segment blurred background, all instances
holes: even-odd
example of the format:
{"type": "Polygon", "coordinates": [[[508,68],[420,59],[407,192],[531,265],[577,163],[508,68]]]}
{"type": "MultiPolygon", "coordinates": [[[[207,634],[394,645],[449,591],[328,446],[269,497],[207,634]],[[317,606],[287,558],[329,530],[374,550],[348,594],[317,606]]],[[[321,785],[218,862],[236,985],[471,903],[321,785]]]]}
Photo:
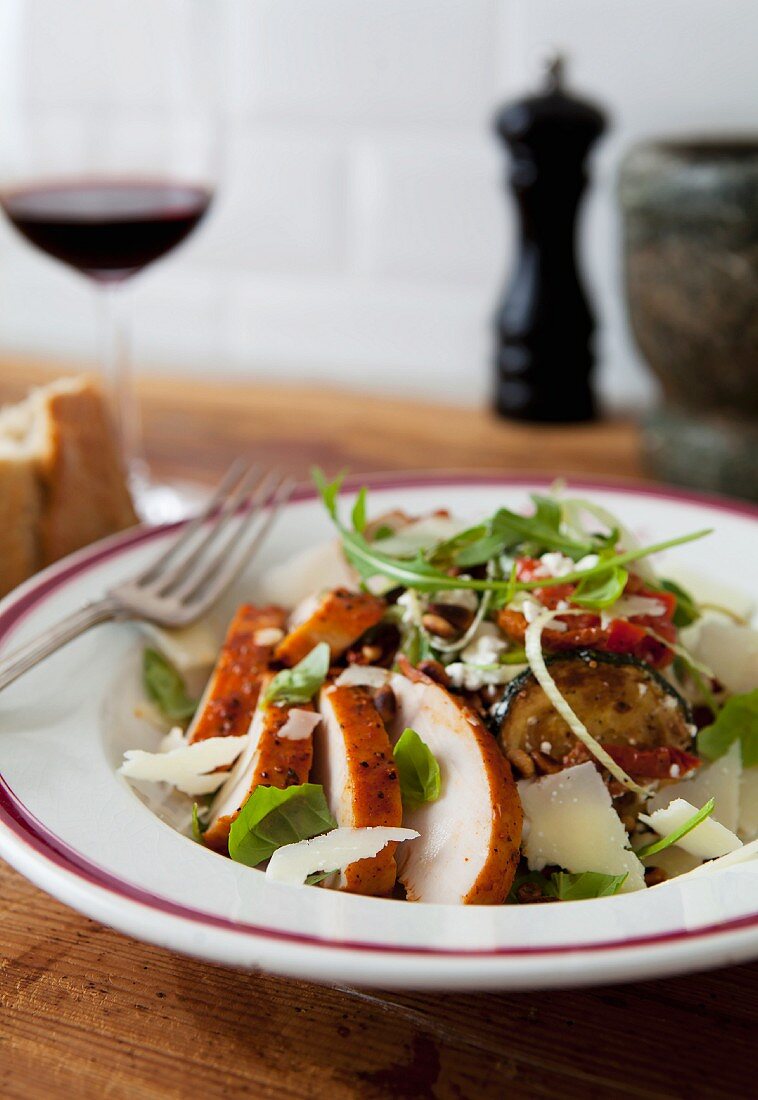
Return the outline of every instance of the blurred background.
{"type": "MultiPolygon", "coordinates": [[[[222,102],[225,152],[218,193],[209,215],[181,249],[150,269],[131,287],[137,372],[186,372],[223,377],[323,380],[369,391],[426,395],[473,405],[486,402],[491,386],[491,317],[515,248],[513,219],[504,189],[505,157],[490,124],[498,104],[539,86],[544,58],[556,49],[567,56],[569,87],[599,103],[610,117],[610,129],[598,147],[580,227],[582,261],[599,319],[599,389],[607,409],[641,408],[654,398],[654,382],[631,343],[623,303],[617,181],[619,159],[632,143],[649,135],[755,130],[758,86],[755,63],[758,7],[754,0],[214,0],[224,21],[222,102]]],[[[21,240],[4,220],[0,222],[0,355],[19,352],[70,360],[95,359],[97,330],[89,285],[21,240]]],[[[66,17],[78,0],[66,0],[33,60],[42,72],[68,51],[66,17]]],[[[123,81],[124,108],[139,129],[150,110],[150,84],[123,81]]],[[[14,67],[8,5],[0,9],[0,94],[14,67]]],[[[57,86],[47,106],[64,133],[67,110],[73,127],[80,104],[66,103],[57,86]]]]}

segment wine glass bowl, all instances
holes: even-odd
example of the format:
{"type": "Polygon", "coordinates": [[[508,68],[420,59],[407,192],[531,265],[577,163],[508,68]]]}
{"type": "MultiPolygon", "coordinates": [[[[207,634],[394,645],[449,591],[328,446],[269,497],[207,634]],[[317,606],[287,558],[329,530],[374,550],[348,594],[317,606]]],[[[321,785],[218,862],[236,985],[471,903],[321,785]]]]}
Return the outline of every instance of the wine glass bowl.
{"type": "Polygon", "coordinates": [[[218,164],[220,128],[216,103],[220,7],[214,0],[13,0],[4,0],[0,21],[0,39],[6,63],[0,81],[4,104],[0,120],[0,207],[21,236],[39,250],[88,278],[98,289],[103,317],[102,368],[139,512],[151,521],[179,518],[188,509],[177,494],[150,485],[142,453],[138,415],[128,354],[128,332],[123,313],[123,285],[182,243],[202,221],[211,203],[218,164]]]}

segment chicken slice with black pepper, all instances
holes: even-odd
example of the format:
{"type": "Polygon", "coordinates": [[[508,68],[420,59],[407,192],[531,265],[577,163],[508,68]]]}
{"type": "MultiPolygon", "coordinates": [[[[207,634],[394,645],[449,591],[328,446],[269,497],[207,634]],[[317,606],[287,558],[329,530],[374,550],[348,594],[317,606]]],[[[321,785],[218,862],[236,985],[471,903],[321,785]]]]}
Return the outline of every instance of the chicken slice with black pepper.
{"type": "MultiPolygon", "coordinates": [[[[386,728],[374,704],[370,689],[363,686],[330,686],[322,690],[319,702],[322,724],[315,738],[312,780],[322,784],[331,810],[339,826],[359,827],[402,826],[402,807],[398,777],[386,728]]],[[[389,843],[374,857],[353,862],[340,876],[339,889],[358,894],[385,896],[391,893],[396,880],[395,843],[389,843]]]]}

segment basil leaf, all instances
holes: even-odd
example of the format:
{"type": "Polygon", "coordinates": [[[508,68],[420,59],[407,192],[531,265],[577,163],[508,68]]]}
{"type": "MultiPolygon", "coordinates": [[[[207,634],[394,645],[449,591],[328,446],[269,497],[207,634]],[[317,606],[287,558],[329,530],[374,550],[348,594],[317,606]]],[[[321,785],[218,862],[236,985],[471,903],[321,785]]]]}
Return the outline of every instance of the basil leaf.
{"type": "Polygon", "coordinates": [[[711,815],[714,809],[715,799],[711,798],[708,802],[689,819],[667,836],[660,839],[637,850],[635,854],[641,860],[664,850],[677,842],[689,833],[711,815]]]}
{"type": "Polygon", "coordinates": [[[183,722],[192,717],[197,707],[197,702],[188,697],[182,677],[172,664],[160,653],[156,649],[148,648],[143,653],[143,685],[148,698],[156,705],[166,719],[173,722],[183,722]]]}
{"type": "Polygon", "coordinates": [[[293,668],[282,670],[275,675],[269,684],[262,701],[266,704],[282,703],[293,704],[309,702],[322,686],[329,671],[330,661],[330,649],[328,643],[320,642],[293,668]]]}
{"type": "Polygon", "coordinates": [[[414,730],[406,728],[394,747],[393,754],[399,777],[401,796],[404,809],[413,810],[426,803],[434,801],[439,797],[441,788],[441,778],[439,765],[428,747],[414,730]]]}
{"type": "Polygon", "coordinates": [[[233,860],[254,867],[270,857],[280,847],[320,835],[337,827],[337,822],[329,810],[321,785],[307,783],[282,789],[263,786],[256,787],[231,825],[229,840],[229,854],[233,860]]]}
{"type": "Polygon", "coordinates": [[[618,875],[611,875],[598,872],[570,873],[561,871],[553,873],[551,877],[554,890],[554,896],[563,901],[574,901],[615,895],[619,892],[628,876],[628,872],[618,875]]]}
{"type": "Polygon", "coordinates": [[[366,487],[362,487],[359,492],[352,510],[352,521],[354,530],[360,534],[364,532],[366,524],[367,491],[366,487]]]}
{"type": "Polygon", "coordinates": [[[758,688],[751,692],[730,697],[720,710],[713,723],[699,731],[697,742],[699,752],[713,761],[726,753],[735,740],[740,739],[743,767],[752,767],[758,765],[758,688]]]}
{"type": "Polygon", "coordinates": [[[590,609],[599,610],[609,607],[617,601],[623,593],[628,579],[628,571],[621,566],[611,566],[606,569],[594,572],[580,582],[571,599],[571,603],[590,609]]]}
{"type": "Polygon", "coordinates": [[[690,594],[675,582],[664,579],[659,581],[660,588],[676,596],[676,605],[672,621],[676,627],[683,628],[697,621],[700,617],[700,612],[697,603],[690,594]]]}

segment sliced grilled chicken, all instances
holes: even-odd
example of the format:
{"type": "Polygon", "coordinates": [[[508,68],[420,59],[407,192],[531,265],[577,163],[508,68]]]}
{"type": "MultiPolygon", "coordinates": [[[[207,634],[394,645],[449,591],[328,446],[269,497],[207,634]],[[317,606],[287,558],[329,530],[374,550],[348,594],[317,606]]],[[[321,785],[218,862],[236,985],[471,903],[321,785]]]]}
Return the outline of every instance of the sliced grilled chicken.
{"type": "MultiPolygon", "coordinates": [[[[242,807],[255,788],[260,785],[282,788],[307,782],[311,767],[313,752],[313,731],[321,719],[310,703],[294,706],[265,704],[261,699],[256,707],[250,731],[249,742],[231,770],[226,781],[217,793],[210,808],[210,824],[203,837],[205,845],[226,853],[230,827],[242,807]]],[[[269,681],[269,676],[264,678],[262,687],[269,681]]]]}
{"type": "Polygon", "coordinates": [[[286,611],[274,605],[260,608],[245,604],[239,607],[230,625],[215,667],[188,731],[188,741],[192,743],[211,737],[232,735],[241,736],[248,733],[260,690],[261,681],[270,664],[276,643],[281,639],[286,621],[286,611]]]}
{"type": "Polygon", "coordinates": [[[368,594],[352,592],[341,587],[323,595],[303,620],[298,622],[276,648],[275,658],[290,667],[298,663],[319,643],[325,641],[330,645],[332,661],[337,658],[358,638],[381,620],[385,607],[383,601],[368,594]]]}
{"type": "Polygon", "coordinates": [[[403,815],[403,826],[417,830],[422,835],[411,844],[401,844],[397,854],[398,876],[410,901],[468,904],[499,904],[505,901],[518,865],[522,823],[521,805],[510,767],[478,716],[434,681],[413,681],[394,673],[388,680],[396,698],[396,713],[390,728],[393,743],[408,726],[416,732],[436,758],[441,772],[441,792],[439,798],[403,815]]]}
{"type": "MultiPolygon", "coordinates": [[[[331,810],[340,826],[401,826],[402,810],[399,783],[386,728],[373,703],[371,691],[367,687],[332,686],[322,689],[319,704],[323,723],[315,739],[313,781],[322,783],[331,810]]],[[[396,879],[395,844],[391,842],[375,856],[349,865],[340,877],[339,889],[355,893],[384,897],[391,892],[396,879]]]]}

